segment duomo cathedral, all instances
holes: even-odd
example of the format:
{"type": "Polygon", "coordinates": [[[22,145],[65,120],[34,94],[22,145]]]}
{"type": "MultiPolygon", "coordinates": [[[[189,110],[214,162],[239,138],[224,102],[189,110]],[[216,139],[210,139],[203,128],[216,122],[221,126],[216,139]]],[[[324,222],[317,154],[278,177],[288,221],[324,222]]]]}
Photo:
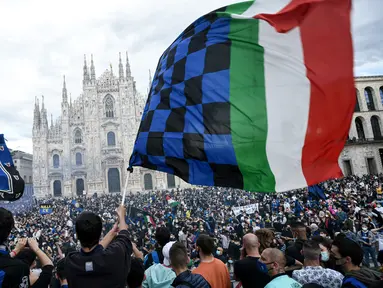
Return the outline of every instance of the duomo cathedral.
{"type": "MultiPolygon", "coordinates": [[[[57,196],[70,196],[122,192],[127,174],[128,163],[139,126],[146,99],[139,94],[136,89],[136,84],[132,75],[127,54],[125,68],[120,55],[117,76],[113,71],[112,66],[97,78],[92,56],[89,68],[85,57],[83,69],[83,90],[81,95],[73,101],[69,99],[64,76],[61,100],[61,115],[54,122],[52,117],[48,123],[47,109],[44,105],[44,97],[40,102],[37,98],[34,110],[33,133],[33,176],[34,192],[36,197],[57,196]]],[[[134,172],[129,176],[128,189],[133,192],[145,190],[165,189],[183,187],[188,185],[180,179],[171,175],[134,166],[134,172]]]]}

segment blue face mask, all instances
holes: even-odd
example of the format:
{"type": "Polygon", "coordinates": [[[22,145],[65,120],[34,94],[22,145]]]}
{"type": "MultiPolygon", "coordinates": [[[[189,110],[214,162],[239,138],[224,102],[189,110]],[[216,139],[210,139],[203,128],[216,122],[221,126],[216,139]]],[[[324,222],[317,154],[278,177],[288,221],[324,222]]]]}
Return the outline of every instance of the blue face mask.
{"type": "Polygon", "coordinates": [[[257,261],[257,267],[259,271],[265,274],[268,274],[268,270],[267,265],[259,261],[257,261]]]}
{"type": "Polygon", "coordinates": [[[221,251],[217,250],[216,253],[217,255],[221,255],[221,251]]]}
{"type": "Polygon", "coordinates": [[[329,260],[329,252],[327,251],[322,251],[321,254],[321,261],[326,262],[329,260]]]}

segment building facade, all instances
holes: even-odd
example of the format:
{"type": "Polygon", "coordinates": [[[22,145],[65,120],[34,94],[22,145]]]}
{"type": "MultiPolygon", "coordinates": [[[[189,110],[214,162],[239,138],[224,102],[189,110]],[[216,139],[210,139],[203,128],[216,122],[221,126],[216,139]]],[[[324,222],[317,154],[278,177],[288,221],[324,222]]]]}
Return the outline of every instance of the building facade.
{"type": "MultiPolygon", "coordinates": [[[[139,94],[136,89],[136,84],[132,76],[127,54],[125,68],[119,55],[118,75],[114,75],[112,65],[97,79],[92,56],[89,69],[86,59],[84,59],[83,74],[83,93],[75,100],[69,99],[64,76],[61,100],[61,114],[55,122],[52,118],[48,124],[47,110],[44,105],[44,97],[40,107],[39,98],[35,102],[33,128],[33,176],[34,192],[37,197],[87,195],[95,193],[106,193],[121,192],[125,184],[128,164],[140,122],[146,99],[139,94]]],[[[133,173],[129,175],[128,190],[133,192],[145,190],[164,189],[189,186],[177,177],[156,171],[135,167],[133,173]]]]}
{"type": "Polygon", "coordinates": [[[32,184],[33,182],[33,172],[32,167],[33,155],[29,154],[25,152],[16,150],[12,150],[11,153],[15,167],[19,172],[20,176],[22,177],[26,184],[32,184]]]}
{"type": "Polygon", "coordinates": [[[339,159],[339,163],[345,175],[353,175],[374,174],[383,173],[383,132],[382,128],[383,110],[383,76],[369,76],[365,77],[355,77],[356,93],[356,104],[348,139],[339,159]]]}

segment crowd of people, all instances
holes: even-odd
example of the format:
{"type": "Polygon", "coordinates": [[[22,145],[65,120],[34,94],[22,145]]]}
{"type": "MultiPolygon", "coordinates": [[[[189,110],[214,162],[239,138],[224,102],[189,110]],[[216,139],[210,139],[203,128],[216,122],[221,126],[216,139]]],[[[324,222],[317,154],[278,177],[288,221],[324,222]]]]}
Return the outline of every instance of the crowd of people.
{"type": "Polygon", "coordinates": [[[313,189],[303,189],[276,194],[252,193],[235,189],[208,187],[139,193],[127,196],[125,206],[121,206],[121,194],[92,195],[71,199],[63,198],[43,199],[35,201],[33,209],[26,211],[21,209],[13,210],[4,203],[0,209],[0,287],[151,287],[218,287],[279,287],[383,287],[381,270],[383,263],[383,196],[381,187],[383,176],[367,175],[363,177],[352,176],[323,183],[313,189]],[[40,214],[40,204],[50,205],[49,214],[40,214]]]}

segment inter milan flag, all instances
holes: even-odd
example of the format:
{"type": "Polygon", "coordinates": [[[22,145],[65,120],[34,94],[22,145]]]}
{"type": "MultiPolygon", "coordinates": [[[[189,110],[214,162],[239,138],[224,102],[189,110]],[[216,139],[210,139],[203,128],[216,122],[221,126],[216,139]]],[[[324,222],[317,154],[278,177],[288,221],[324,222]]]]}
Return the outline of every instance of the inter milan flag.
{"type": "Polygon", "coordinates": [[[51,214],[53,211],[52,205],[50,204],[40,204],[40,214],[42,215],[51,214]]]}
{"type": "Polygon", "coordinates": [[[4,135],[0,133],[0,200],[11,201],[15,201],[21,198],[23,194],[25,185],[24,181],[21,177],[19,173],[15,168],[11,154],[5,142],[4,135]]]}
{"type": "Polygon", "coordinates": [[[351,0],[259,0],[239,3],[216,10],[202,17],[189,26],[170,46],[160,58],[145,108],[130,162],[130,166],[140,166],[177,175],[187,182],[198,185],[234,187],[251,191],[266,192],[284,191],[316,184],[330,178],[343,176],[337,161],[344,146],[348,133],[355,104],[353,69],[353,54],[350,22],[351,0]]]}

